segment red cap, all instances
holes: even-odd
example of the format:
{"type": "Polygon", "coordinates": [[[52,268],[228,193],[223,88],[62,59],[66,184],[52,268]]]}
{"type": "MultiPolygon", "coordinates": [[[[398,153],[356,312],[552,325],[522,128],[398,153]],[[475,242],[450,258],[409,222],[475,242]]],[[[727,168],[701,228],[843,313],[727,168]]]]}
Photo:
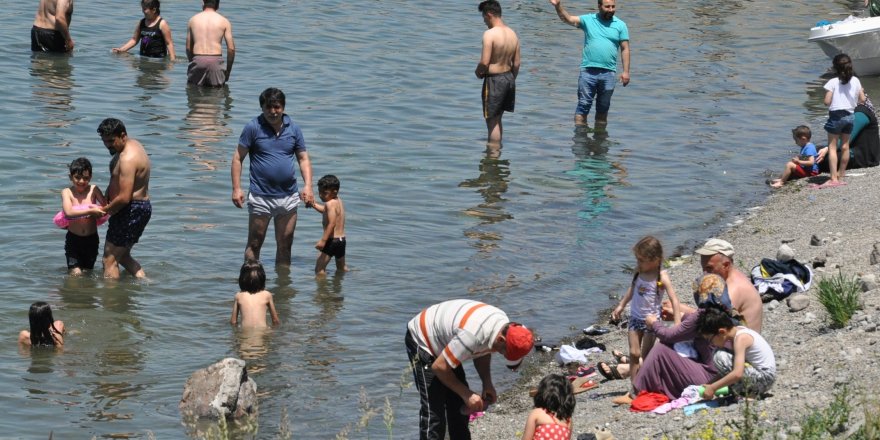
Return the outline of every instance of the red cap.
{"type": "Polygon", "coordinates": [[[506,344],[505,359],[515,361],[524,357],[533,349],[533,337],[532,332],[520,324],[514,323],[510,323],[505,335],[506,344]]]}

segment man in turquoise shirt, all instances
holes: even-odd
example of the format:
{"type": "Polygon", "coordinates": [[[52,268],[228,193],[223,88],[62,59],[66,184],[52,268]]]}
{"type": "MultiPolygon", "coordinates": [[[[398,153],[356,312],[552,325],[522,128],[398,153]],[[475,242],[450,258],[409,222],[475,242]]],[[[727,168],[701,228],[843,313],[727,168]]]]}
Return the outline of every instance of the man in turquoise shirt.
{"type": "Polygon", "coordinates": [[[599,13],[572,16],[563,7],[560,0],[549,0],[562,21],[572,26],[582,29],[584,33],[584,47],[578,86],[578,104],[575,115],[575,125],[587,125],[587,116],[595,99],[596,111],[595,121],[597,126],[607,124],[607,116],[616,81],[618,52],[621,54],[622,68],[620,80],[625,87],[630,81],[630,55],[628,30],[625,23],[614,16],[616,9],[616,0],[598,0],[599,13]]]}

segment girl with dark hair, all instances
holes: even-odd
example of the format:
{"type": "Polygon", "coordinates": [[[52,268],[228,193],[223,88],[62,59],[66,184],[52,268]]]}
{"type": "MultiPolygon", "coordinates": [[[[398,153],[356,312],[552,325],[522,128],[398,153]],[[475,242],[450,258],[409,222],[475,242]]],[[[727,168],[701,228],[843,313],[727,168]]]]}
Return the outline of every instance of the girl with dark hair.
{"type": "Polygon", "coordinates": [[[534,397],[534,403],[535,409],[529,414],[522,438],[522,440],[530,440],[571,439],[571,417],[575,408],[576,402],[571,383],[566,377],[556,374],[551,374],[544,377],[539,384],[537,392],[534,397]]]}
{"type": "Polygon", "coordinates": [[[241,291],[236,294],[230,321],[231,325],[237,325],[239,313],[242,317],[242,327],[255,328],[267,327],[266,322],[267,309],[270,313],[273,325],[278,325],[280,321],[277,314],[271,292],[265,290],[265,281],[266,277],[264,269],[261,263],[257,261],[247,261],[242,266],[240,271],[239,284],[241,291]]]}
{"type": "Polygon", "coordinates": [[[767,391],[775,381],[776,375],[775,356],[769,344],[760,334],[744,326],[739,325],[738,317],[734,315],[730,309],[721,304],[714,303],[701,306],[702,310],[698,320],[698,331],[715,347],[714,362],[720,378],[709,384],[704,385],[705,389],[702,397],[710,400],[718,389],[729,385],[733,393],[742,396],[759,396],[767,391]],[[733,344],[733,353],[721,348],[729,343],[733,344]]]}
{"type": "Polygon", "coordinates": [[[860,104],[864,104],[866,100],[865,92],[858,78],[854,76],[851,58],[845,54],[839,54],[833,58],[833,69],[836,75],[823,86],[826,91],[824,103],[829,106],[829,116],[824,128],[828,134],[828,146],[837,146],[839,137],[841,141],[840,161],[838,165],[837,148],[828,148],[829,168],[831,179],[821,187],[831,187],[845,184],[843,180],[849,159],[849,145],[850,137],[853,127],[855,107],[860,104]]]}
{"type": "Polygon", "coordinates": [[[171,62],[175,61],[175,52],[170,27],[160,15],[160,0],[142,0],[141,5],[144,17],[136,26],[132,38],[120,47],[111,49],[115,52],[126,52],[140,42],[140,48],[139,52],[141,56],[153,58],[162,58],[169,56],[171,62]]]}
{"type": "Polygon", "coordinates": [[[30,331],[26,330],[22,330],[19,335],[19,343],[23,345],[38,346],[63,346],[63,338],[64,326],[63,322],[54,320],[50,306],[46,302],[39,301],[32,304],[29,310],[29,315],[30,331]]]}

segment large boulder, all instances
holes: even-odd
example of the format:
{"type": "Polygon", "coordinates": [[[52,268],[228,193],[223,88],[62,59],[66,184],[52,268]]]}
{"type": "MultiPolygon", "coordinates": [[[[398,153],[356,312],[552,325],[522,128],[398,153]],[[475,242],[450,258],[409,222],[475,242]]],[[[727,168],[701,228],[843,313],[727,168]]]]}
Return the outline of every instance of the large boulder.
{"type": "Polygon", "coordinates": [[[187,380],[179,407],[181,414],[187,418],[209,418],[215,420],[222,418],[231,419],[237,419],[243,416],[256,415],[258,407],[256,392],[256,383],[248,377],[245,361],[233,358],[227,358],[205,368],[198,370],[187,380]]]}

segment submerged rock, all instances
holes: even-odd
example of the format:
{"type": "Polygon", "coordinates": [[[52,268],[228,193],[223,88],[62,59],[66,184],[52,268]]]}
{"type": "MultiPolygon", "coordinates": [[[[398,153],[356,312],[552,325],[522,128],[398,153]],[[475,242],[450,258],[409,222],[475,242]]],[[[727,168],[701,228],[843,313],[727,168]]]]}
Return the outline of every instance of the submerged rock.
{"type": "Polygon", "coordinates": [[[245,361],[233,358],[227,358],[205,368],[198,370],[187,380],[179,406],[181,414],[187,418],[208,418],[216,420],[221,418],[237,419],[243,416],[248,416],[257,414],[256,383],[248,377],[245,361]]]}

